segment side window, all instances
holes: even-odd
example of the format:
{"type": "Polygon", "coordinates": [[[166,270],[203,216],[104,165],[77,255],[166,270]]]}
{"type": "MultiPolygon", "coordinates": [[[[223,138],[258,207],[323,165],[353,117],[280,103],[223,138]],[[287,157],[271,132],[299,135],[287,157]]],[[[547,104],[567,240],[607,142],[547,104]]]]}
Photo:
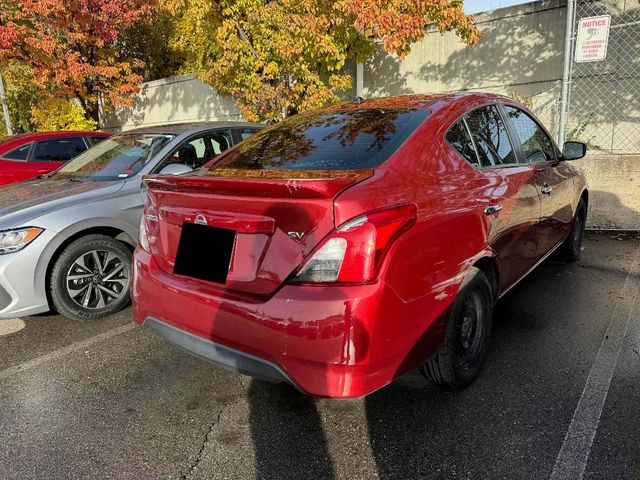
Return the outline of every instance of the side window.
{"type": "Polygon", "coordinates": [[[466,160],[472,165],[478,167],[480,164],[473,145],[471,138],[464,122],[464,120],[458,120],[448,131],[445,136],[445,140],[466,160]]]}
{"type": "Polygon", "coordinates": [[[93,145],[94,145],[104,140],[109,137],[101,136],[91,136],[90,138],[93,145]]]}
{"type": "Polygon", "coordinates": [[[511,121],[516,132],[524,154],[527,163],[536,163],[555,160],[556,156],[552,141],[534,120],[522,110],[509,106],[503,106],[508,117],[511,121]]]}
{"type": "Polygon", "coordinates": [[[162,163],[158,168],[162,168],[168,164],[183,164],[191,168],[196,168],[206,162],[209,158],[213,156],[211,153],[212,149],[208,138],[204,137],[197,137],[181,145],[172,157],[162,163]]]}
{"type": "Polygon", "coordinates": [[[25,161],[28,159],[29,154],[32,144],[31,143],[18,147],[2,155],[3,158],[8,159],[14,160],[25,161]]]}
{"type": "Polygon", "coordinates": [[[230,130],[221,130],[209,135],[212,145],[213,151],[213,155],[208,160],[228,149],[233,144],[231,132],[230,130]]]}
{"type": "Polygon", "coordinates": [[[259,131],[260,130],[256,129],[245,128],[239,130],[240,135],[242,140],[244,140],[248,138],[259,131]]]}
{"type": "Polygon", "coordinates": [[[209,142],[202,138],[198,138],[188,143],[195,148],[196,156],[200,159],[204,159],[209,147],[210,149],[209,142]]]}
{"type": "Polygon", "coordinates": [[[36,143],[33,161],[38,161],[42,162],[51,161],[67,161],[73,158],[87,149],[85,142],[81,137],[64,137],[40,141],[36,143]]]}
{"type": "Polygon", "coordinates": [[[465,118],[475,144],[480,162],[481,166],[488,166],[512,164],[517,164],[515,153],[505,126],[495,105],[478,108],[467,114],[465,118]]]}
{"type": "Polygon", "coordinates": [[[200,137],[197,137],[181,145],[175,153],[168,159],[162,162],[154,171],[159,171],[168,164],[183,164],[194,169],[201,166],[232,145],[232,136],[230,130],[220,130],[222,131],[209,132],[200,137]]]}

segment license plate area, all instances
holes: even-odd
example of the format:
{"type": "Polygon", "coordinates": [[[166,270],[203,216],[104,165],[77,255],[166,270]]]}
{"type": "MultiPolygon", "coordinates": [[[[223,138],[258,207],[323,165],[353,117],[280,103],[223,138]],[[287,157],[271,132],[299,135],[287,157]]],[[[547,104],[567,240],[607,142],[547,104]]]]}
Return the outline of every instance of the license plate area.
{"type": "Polygon", "coordinates": [[[183,223],[174,266],[174,273],[194,278],[222,284],[226,283],[236,235],[236,231],[222,228],[185,222],[183,223]]]}

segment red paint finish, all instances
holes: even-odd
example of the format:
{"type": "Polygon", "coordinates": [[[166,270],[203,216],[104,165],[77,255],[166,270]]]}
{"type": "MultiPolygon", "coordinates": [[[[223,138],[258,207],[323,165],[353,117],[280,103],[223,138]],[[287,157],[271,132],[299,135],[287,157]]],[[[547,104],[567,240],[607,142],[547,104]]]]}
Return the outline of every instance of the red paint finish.
{"type": "MultiPolygon", "coordinates": [[[[64,137],[108,137],[110,134],[99,132],[63,131],[64,132],[52,132],[25,134],[21,134],[6,138],[0,142],[0,185],[4,185],[24,180],[48,173],[62,166],[66,162],[54,161],[33,161],[31,160],[36,143],[41,141],[64,137]],[[4,156],[15,149],[30,144],[32,145],[29,154],[29,158],[22,160],[4,158],[4,156]]],[[[91,145],[90,140],[87,145],[91,145]]]]}
{"type": "MultiPolygon", "coordinates": [[[[279,171],[272,176],[228,173],[231,178],[204,175],[180,177],[149,177],[145,223],[148,251],[138,247],[134,256],[134,319],[141,324],[148,316],[226,346],[260,357],[279,366],[297,386],[310,395],[343,398],[367,395],[433,355],[441,343],[451,306],[468,269],[480,260],[493,262],[498,274],[498,296],[507,291],[567,236],[580,196],[587,190],[584,178],[567,162],[473,168],[443,139],[446,132],[463,114],[479,106],[504,103],[524,108],[503,97],[486,94],[457,95],[396,97],[337,107],[338,111],[365,108],[424,108],[430,114],[386,161],[366,171],[314,172],[279,171]],[[193,221],[201,213],[209,225],[234,229],[238,234],[225,286],[172,274],[182,223],[193,221]],[[359,270],[358,258],[367,254],[365,245],[352,248],[354,267],[347,280],[309,284],[295,279],[332,238],[346,238],[359,232],[373,236],[370,245],[376,259],[359,270]],[[542,184],[553,185],[553,196],[540,195],[542,184]],[[485,207],[500,204],[503,210],[486,216],[485,207]]],[[[216,252],[196,252],[204,257],[216,252]]]]}

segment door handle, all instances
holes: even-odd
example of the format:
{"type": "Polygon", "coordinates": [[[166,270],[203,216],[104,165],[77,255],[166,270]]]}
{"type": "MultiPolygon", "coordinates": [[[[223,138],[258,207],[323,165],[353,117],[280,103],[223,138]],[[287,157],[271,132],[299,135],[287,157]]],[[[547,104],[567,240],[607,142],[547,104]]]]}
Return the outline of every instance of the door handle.
{"type": "Polygon", "coordinates": [[[484,213],[486,216],[490,216],[502,210],[503,208],[501,204],[495,204],[497,205],[492,205],[484,208],[484,213]]]}
{"type": "Polygon", "coordinates": [[[545,182],[541,188],[540,190],[542,194],[550,195],[553,189],[551,186],[550,186],[545,182]]]}

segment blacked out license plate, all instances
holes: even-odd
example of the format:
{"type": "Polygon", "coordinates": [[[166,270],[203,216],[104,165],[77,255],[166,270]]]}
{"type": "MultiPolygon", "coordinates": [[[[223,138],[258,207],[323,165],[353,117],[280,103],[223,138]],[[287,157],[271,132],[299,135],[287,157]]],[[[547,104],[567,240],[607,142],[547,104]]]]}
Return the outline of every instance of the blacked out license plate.
{"type": "Polygon", "coordinates": [[[235,240],[236,232],[232,230],[186,222],[182,226],[182,230],[177,251],[176,260],[174,266],[174,273],[208,281],[225,284],[227,277],[235,240]]]}

